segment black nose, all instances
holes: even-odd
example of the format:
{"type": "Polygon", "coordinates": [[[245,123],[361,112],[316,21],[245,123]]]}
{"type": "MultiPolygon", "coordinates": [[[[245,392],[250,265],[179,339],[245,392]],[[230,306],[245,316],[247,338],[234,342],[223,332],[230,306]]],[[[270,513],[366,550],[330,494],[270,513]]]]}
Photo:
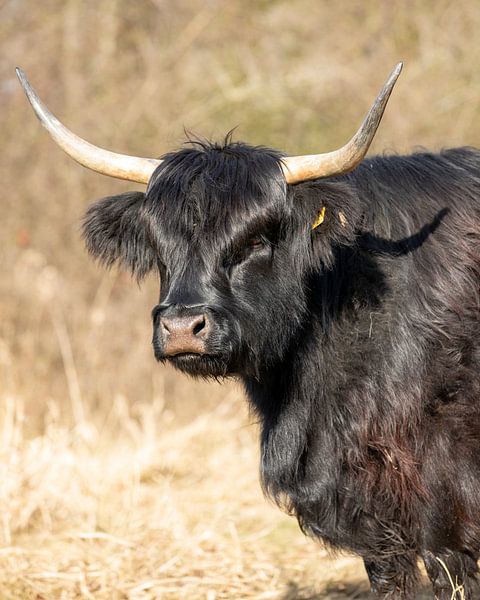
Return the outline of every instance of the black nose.
{"type": "Polygon", "coordinates": [[[169,316],[161,317],[159,322],[160,332],[163,341],[164,355],[169,356],[185,353],[206,354],[206,342],[210,329],[210,323],[207,314],[197,314],[186,316],[169,316]]]}

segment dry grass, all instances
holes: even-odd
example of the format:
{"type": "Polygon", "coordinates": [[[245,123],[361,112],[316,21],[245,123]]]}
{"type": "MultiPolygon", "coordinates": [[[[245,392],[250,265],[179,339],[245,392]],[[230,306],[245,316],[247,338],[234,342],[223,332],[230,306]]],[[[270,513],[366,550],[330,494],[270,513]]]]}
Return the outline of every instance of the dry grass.
{"type": "Polygon", "coordinates": [[[151,279],[140,288],[124,274],[102,272],[86,258],[78,233],[80,217],[89,200],[132,187],[86,172],[69,161],[54,147],[31,114],[15,80],[13,67],[21,65],[52,109],[75,130],[97,143],[122,152],[157,155],[183,142],[182,127],[217,138],[238,124],[238,138],[282,148],[292,153],[328,149],[342,143],[354,129],[394,63],[403,58],[405,67],[373,148],[404,151],[418,145],[435,148],[460,144],[480,145],[480,4],[474,0],[415,0],[380,2],[249,1],[85,0],[0,0],[0,112],[2,207],[0,226],[0,482],[0,598],[99,598],[275,598],[284,600],[366,598],[366,581],[360,562],[350,557],[332,559],[298,532],[296,524],[262,499],[257,479],[256,435],[236,386],[194,383],[155,365],[150,348],[149,310],[155,303],[157,283],[151,279]]]}
{"type": "Polygon", "coordinates": [[[256,480],[256,456],[253,432],[243,425],[237,402],[229,395],[213,410],[180,427],[161,401],[140,403],[133,410],[122,397],[116,400],[102,426],[94,426],[90,420],[70,429],[60,423],[57,407],[50,406],[44,433],[28,440],[24,433],[25,412],[18,400],[7,399],[1,443],[2,507],[0,566],[1,598],[212,598],[310,598],[314,589],[299,590],[299,573],[310,572],[312,587],[319,572],[323,585],[340,580],[347,566],[350,581],[360,567],[352,558],[334,563],[297,533],[295,523],[262,501],[256,480]]]}
{"type": "Polygon", "coordinates": [[[465,600],[465,593],[464,586],[458,582],[456,576],[454,581],[454,579],[448,568],[446,564],[443,560],[438,557],[435,558],[439,563],[446,574],[448,578],[451,588],[451,600],[465,600]]]}

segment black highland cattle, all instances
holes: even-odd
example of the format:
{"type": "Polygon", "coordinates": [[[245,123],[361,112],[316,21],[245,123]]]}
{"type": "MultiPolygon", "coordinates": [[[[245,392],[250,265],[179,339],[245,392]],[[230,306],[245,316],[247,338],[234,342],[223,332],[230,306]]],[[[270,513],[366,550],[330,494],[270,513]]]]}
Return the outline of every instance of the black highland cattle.
{"type": "MultiPolygon", "coordinates": [[[[105,264],[122,263],[140,278],[152,271],[160,273],[160,300],[153,313],[155,357],[191,375],[205,377],[239,376],[261,424],[261,480],[265,493],[297,518],[303,531],[334,548],[350,550],[363,558],[372,589],[382,598],[414,598],[419,578],[418,561],[423,559],[437,598],[479,600],[478,562],[480,551],[480,151],[471,148],[362,159],[370,140],[352,163],[348,155],[339,169],[335,153],[318,156],[325,170],[318,169],[317,157],[306,157],[300,166],[276,151],[226,140],[223,144],[197,142],[142,166],[148,174],[128,176],[112,153],[112,169],[102,171],[115,176],[149,182],[146,193],[134,192],[103,199],[89,208],[83,225],[87,249],[105,264]],[[452,593],[450,578],[463,589],[452,593]]],[[[41,120],[51,118],[24,78],[24,85],[41,120]]],[[[74,141],[58,141],[75,158],[95,170],[103,170],[75,152],[74,141]]],[[[364,128],[356,137],[355,146],[366,136],[364,128]]],[[[368,128],[376,130],[381,115],[368,128]]]]}

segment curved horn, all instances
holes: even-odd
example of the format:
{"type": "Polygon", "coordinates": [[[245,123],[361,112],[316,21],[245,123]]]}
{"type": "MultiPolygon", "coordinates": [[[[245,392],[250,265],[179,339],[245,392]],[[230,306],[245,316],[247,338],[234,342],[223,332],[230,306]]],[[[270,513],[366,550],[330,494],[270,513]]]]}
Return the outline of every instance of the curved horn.
{"type": "Polygon", "coordinates": [[[291,184],[323,177],[341,174],[353,170],[363,159],[373,139],[382,117],[390,95],[403,67],[403,63],[399,62],[393,70],[358,131],[348,143],[339,149],[331,152],[315,155],[310,155],[286,157],[282,160],[282,169],[287,182],[291,184]]]}
{"type": "Polygon", "coordinates": [[[109,176],[141,183],[147,183],[156,167],[160,164],[162,160],[137,157],[115,153],[95,146],[82,139],[66,128],[49,110],[41,101],[30,84],[25,74],[20,68],[16,68],[16,72],[23,89],[37,117],[57,144],[70,156],[85,167],[109,176]]]}

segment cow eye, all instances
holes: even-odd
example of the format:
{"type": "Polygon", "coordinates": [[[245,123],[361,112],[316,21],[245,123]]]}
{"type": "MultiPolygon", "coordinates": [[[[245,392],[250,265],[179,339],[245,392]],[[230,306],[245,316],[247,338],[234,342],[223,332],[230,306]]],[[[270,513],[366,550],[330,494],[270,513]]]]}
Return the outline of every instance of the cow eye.
{"type": "Polygon", "coordinates": [[[251,255],[265,248],[267,244],[266,240],[258,235],[257,237],[253,237],[246,241],[240,246],[228,255],[225,260],[225,266],[231,268],[241,263],[251,255]]]}
{"type": "Polygon", "coordinates": [[[247,242],[246,247],[248,250],[253,251],[258,250],[264,247],[266,245],[265,244],[264,240],[260,237],[254,237],[256,238],[252,238],[247,242]]]}

